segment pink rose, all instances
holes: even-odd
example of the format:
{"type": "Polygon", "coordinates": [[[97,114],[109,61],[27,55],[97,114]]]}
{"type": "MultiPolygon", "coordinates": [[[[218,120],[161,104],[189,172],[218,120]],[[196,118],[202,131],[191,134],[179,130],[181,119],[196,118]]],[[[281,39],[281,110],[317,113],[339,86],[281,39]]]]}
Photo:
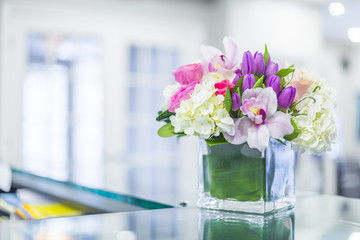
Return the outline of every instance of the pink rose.
{"type": "Polygon", "coordinates": [[[181,84],[185,85],[196,81],[200,81],[203,75],[203,69],[201,63],[194,63],[196,64],[191,64],[179,67],[178,69],[173,71],[173,75],[175,76],[175,80],[181,84]]]}
{"type": "Polygon", "coordinates": [[[294,73],[293,77],[289,85],[290,86],[294,87],[296,90],[296,92],[295,97],[293,102],[297,102],[299,100],[304,96],[308,89],[312,84],[313,82],[309,75],[305,70],[301,69],[296,69],[294,73]]]}
{"type": "Polygon", "coordinates": [[[228,80],[226,79],[220,82],[215,84],[214,87],[218,90],[215,93],[215,95],[221,95],[225,96],[227,89],[228,85],[232,91],[232,89],[233,89],[235,85],[228,80]]]}
{"type": "Polygon", "coordinates": [[[180,107],[181,100],[182,101],[189,99],[194,90],[195,86],[200,83],[199,81],[197,82],[193,82],[187,85],[182,85],[175,93],[171,98],[169,102],[168,109],[171,112],[175,112],[175,109],[180,107]]]}

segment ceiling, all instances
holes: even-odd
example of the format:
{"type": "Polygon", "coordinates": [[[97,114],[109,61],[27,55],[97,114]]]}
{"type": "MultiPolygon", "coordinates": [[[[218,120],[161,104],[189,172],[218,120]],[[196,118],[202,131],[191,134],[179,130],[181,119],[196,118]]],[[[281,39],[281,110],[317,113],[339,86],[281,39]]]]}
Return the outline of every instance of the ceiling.
{"type": "MultiPolygon", "coordinates": [[[[347,33],[348,28],[353,28],[355,27],[360,28],[360,0],[274,0],[272,1],[285,2],[289,3],[289,1],[306,4],[319,9],[323,25],[323,34],[326,42],[339,44],[346,45],[354,45],[348,38],[347,33]],[[345,10],[344,14],[340,16],[332,16],[329,12],[328,7],[331,2],[340,2],[344,4],[345,10]]],[[[355,44],[360,46],[360,43],[355,44]]],[[[248,0],[242,0],[245,1],[250,1],[248,0]]],[[[219,0],[217,1],[223,1],[219,0]]]]}
{"type": "Polygon", "coordinates": [[[353,27],[360,28],[360,0],[291,0],[294,2],[298,2],[302,3],[309,4],[319,9],[321,13],[323,24],[323,33],[326,41],[331,43],[344,44],[354,44],[348,39],[347,32],[348,28],[353,27]],[[329,4],[333,2],[340,2],[344,4],[345,10],[344,14],[340,16],[333,16],[329,13],[328,8],[329,4]]]}

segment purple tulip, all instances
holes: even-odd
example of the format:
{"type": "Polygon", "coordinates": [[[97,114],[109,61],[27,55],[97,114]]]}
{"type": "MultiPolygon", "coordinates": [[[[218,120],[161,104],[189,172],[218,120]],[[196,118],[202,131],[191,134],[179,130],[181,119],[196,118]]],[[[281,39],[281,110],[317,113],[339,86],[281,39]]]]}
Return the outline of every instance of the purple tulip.
{"type": "Polygon", "coordinates": [[[254,58],[250,51],[248,51],[243,54],[242,65],[242,73],[245,74],[254,74],[255,72],[255,63],[254,58]]]}
{"type": "Polygon", "coordinates": [[[290,107],[290,106],[293,102],[294,98],[295,98],[296,90],[294,87],[290,86],[289,86],[284,89],[283,90],[280,94],[278,98],[278,107],[282,109],[286,109],[290,107]]]}
{"type": "Polygon", "coordinates": [[[273,62],[270,62],[267,67],[266,70],[266,77],[268,77],[277,73],[278,71],[278,64],[273,62]]]}
{"type": "Polygon", "coordinates": [[[273,75],[268,78],[266,83],[266,87],[272,87],[275,92],[277,96],[278,98],[279,96],[279,95],[281,87],[281,81],[280,77],[276,75],[273,75]]]}
{"type": "Polygon", "coordinates": [[[268,51],[268,58],[267,65],[270,64],[271,60],[270,53],[268,51]]]}
{"type": "Polygon", "coordinates": [[[242,92],[243,92],[247,89],[252,89],[255,84],[255,78],[253,74],[249,74],[245,75],[245,76],[243,80],[242,88],[242,92]]]}
{"type": "Polygon", "coordinates": [[[255,73],[259,76],[261,76],[265,74],[265,65],[264,58],[262,54],[258,52],[255,52],[254,58],[255,66],[255,73]]]}
{"type": "Polygon", "coordinates": [[[236,76],[234,78],[232,82],[234,84],[238,83],[237,82],[242,76],[241,72],[236,72],[236,76]]]}
{"type": "Polygon", "coordinates": [[[232,96],[232,103],[231,110],[234,111],[238,110],[239,109],[241,105],[240,98],[238,94],[239,93],[234,93],[232,96]]]}

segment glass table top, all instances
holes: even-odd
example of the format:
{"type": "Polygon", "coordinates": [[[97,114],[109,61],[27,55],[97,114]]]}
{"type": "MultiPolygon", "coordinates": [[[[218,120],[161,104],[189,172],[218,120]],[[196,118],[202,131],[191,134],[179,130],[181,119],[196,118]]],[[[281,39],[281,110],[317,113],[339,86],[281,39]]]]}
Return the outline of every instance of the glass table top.
{"type": "Polygon", "coordinates": [[[121,193],[112,192],[107,190],[88,187],[67,181],[62,181],[46,177],[39,176],[34,174],[16,169],[12,169],[12,175],[13,187],[20,188],[29,188],[36,191],[38,193],[52,196],[56,198],[64,199],[76,202],[76,203],[83,204],[101,209],[101,211],[110,212],[129,211],[149,209],[155,209],[172,208],[172,205],[163,204],[155,201],[145,199],[132,195],[121,193]]]}
{"type": "Polygon", "coordinates": [[[32,221],[23,221],[7,222],[0,224],[0,239],[85,239],[126,239],[130,240],[141,239],[304,239],[309,240],[313,239],[356,240],[360,237],[360,200],[335,196],[311,195],[309,196],[298,197],[295,209],[263,216],[259,215],[244,214],[205,210],[194,207],[184,207],[156,210],[151,210],[126,213],[115,213],[32,221]]]}
{"type": "MultiPolygon", "coordinates": [[[[77,165],[76,164],[69,169],[63,169],[63,173],[59,175],[60,169],[54,168],[44,165],[31,168],[26,167],[23,160],[14,161],[19,164],[11,164],[12,168],[26,174],[32,174],[52,180],[63,182],[70,185],[75,185],[80,187],[113,193],[125,196],[133,196],[139,199],[158,203],[163,205],[180,206],[185,203],[189,206],[196,206],[198,194],[197,190],[198,184],[198,159],[197,161],[198,141],[197,137],[190,139],[182,139],[176,146],[176,151],[165,154],[149,154],[141,152],[130,152],[126,150],[116,157],[104,157],[101,164],[93,168],[91,164],[77,165]]],[[[165,142],[169,139],[160,139],[165,142]]]]}

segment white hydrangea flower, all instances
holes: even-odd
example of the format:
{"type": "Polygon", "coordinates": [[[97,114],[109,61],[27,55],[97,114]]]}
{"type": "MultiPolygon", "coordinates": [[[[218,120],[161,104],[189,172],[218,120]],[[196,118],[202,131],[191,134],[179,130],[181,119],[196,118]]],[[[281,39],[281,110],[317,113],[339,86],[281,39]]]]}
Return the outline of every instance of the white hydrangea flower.
{"type": "Polygon", "coordinates": [[[308,98],[299,103],[296,107],[300,114],[304,114],[292,118],[297,125],[301,133],[292,142],[292,146],[294,150],[302,152],[307,152],[311,154],[319,154],[323,152],[331,150],[331,144],[334,144],[337,136],[336,131],[336,125],[334,109],[335,107],[335,96],[336,98],[335,90],[327,85],[326,80],[308,72],[303,73],[313,82],[303,97],[312,97],[317,101],[315,102],[310,98],[308,98]],[[313,92],[318,85],[321,88],[313,92]]]}
{"type": "Polygon", "coordinates": [[[224,79],[228,79],[228,80],[232,81],[236,75],[235,73],[231,73],[225,74],[217,72],[211,72],[204,74],[204,76],[202,78],[202,82],[210,82],[217,83],[223,81],[224,79]]]}
{"type": "Polygon", "coordinates": [[[169,102],[171,98],[179,88],[180,88],[181,84],[177,83],[175,84],[174,84],[166,86],[164,90],[163,91],[164,101],[161,106],[161,107],[163,111],[168,109],[169,103],[169,102]]]}
{"type": "Polygon", "coordinates": [[[216,90],[214,86],[214,81],[211,77],[196,86],[190,98],[181,102],[180,107],[176,109],[176,114],[170,117],[171,122],[174,127],[174,132],[183,132],[187,135],[196,135],[206,139],[212,136],[219,136],[221,132],[225,132],[231,135],[235,133],[234,121],[230,116],[224,107],[224,97],[221,95],[216,96],[215,94],[216,90]]]}

